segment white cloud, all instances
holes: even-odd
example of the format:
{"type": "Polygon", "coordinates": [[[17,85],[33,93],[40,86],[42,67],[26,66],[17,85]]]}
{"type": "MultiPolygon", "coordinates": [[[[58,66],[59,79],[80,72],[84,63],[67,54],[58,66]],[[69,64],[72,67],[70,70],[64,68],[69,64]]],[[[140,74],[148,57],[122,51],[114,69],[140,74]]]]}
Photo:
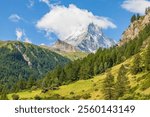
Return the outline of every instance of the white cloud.
{"type": "Polygon", "coordinates": [[[40,0],[40,2],[42,2],[46,4],[50,7],[51,7],[50,0],[40,0]]]}
{"type": "Polygon", "coordinates": [[[111,28],[116,28],[116,25],[112,23],[109,19],[105,17],[95,16],[90,12],[86,10],[77,8],[75,5],[71,4],[68,8],[64,6],[53,6],[50,12],[48,13],[44,16],[38,21],[36,26],[40,29],[44,30],[48,33],[54,32],[60,39],[66,39],[69,35],[74,33],[82,29],[86,29],[89,24],[92,23],[93,23],[101,27],[102,28],[106,28],[104,29],[111,28]]]}
{"type": "Polygon", "coordinates": [[[17,28],[16,31],[16,36],[18,41],[23,41],[27,43],[33,43],[31,41],[27,36],[24,30],[20,28],[17,28]]]}
{"type": "Polygon", "coordinates": [[[40,46],[45,46],[45,44],[43,43],[41,43],[40,46]]]}
{"type": "Polygon", "coordinates": [[[18,22],[22,19],[19,15],[15,14],[11,14],[8,19],[13,22],[18,22]]]}
{"type": "Polygon", "coordinates": [[[145,11],[146,8],[150,6],[150,1],[148,0],[125,0],[121,6],[123,6],[121,7],[133,13],[138,13],[142,15],[144,15],[145,11]]]}
{"type": "Polygon", "coordinates": [[[28,43],[32,43],[30,39],[27,37],[25,37],[24,42],[28,43]]]}
{"type": "Polygon", "coordinates": [[[21,41],[23,36],[24,36],[24,31],[22,29],[18,28],[16,30],[16,36],[18,41],[21,41]]]}
{"type": "Polygon", "coordinates": [[[28,8],[30,8],[34,6],[35,2],[34,0],[29,0],[29,3],[27,5],[28,8]]]}

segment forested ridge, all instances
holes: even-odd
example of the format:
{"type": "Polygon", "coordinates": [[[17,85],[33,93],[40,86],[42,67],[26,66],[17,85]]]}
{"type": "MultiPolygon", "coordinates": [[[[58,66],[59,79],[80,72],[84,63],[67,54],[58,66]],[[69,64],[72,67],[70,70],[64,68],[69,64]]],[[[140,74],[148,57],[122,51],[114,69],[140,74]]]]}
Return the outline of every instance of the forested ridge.
{"type": "Polygon", "coordinates": [[[32,87],[32,85],[35,85],[37,80],[42,78],[48,71],[52,70],[58,65],[62,66],[68,62],[70,61],[70,60],[61,56],[60,55],[50,51],[31,44],[20,42],[11,42],[13,41],[3,42],[1,40],[0,45],[0,92],[4,92],[3,90],[5,90],[5,92],[11,92],[17,91],[32,87]]]}

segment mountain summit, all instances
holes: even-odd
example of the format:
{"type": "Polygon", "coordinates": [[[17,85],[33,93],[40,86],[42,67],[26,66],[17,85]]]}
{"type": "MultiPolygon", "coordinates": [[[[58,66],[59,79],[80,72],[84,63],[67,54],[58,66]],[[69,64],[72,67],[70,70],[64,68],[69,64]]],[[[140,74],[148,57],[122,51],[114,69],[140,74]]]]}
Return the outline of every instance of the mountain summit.
{"type": "Polygon", "coordinates": [[[85,52],[92,53],[94,52],[101,47],[102,48],[107,48],[112,46],[116,44],[114,40],[111,39],[106,37],[103,33],[101,29],[102,28],[92,23],[88,25],[87,29],[83,29],[79,31],[78,31],[75,33],[70,35],[67,39],[63,40],[65,42],[73,46],[78,50],[85,52]]]}

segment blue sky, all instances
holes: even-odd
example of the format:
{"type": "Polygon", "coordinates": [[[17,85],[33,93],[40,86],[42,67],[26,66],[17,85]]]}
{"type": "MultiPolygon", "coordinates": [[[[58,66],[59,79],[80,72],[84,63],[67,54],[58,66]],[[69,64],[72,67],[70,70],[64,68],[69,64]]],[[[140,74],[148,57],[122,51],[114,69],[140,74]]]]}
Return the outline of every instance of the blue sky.
{"type": "MultiPolygon", "coordinates": [[[[66,10],[62,13],[72,13],[66,11],[69,10],[71,11],[73,9],[79,11],[79,10],[83,11],[83,14],[88,15],[92,13],[92,17],[97,18],[97,16],[100,17],[107,18],[107,21],[104,23],[108,23],[110,24],[105,24],[107,28],[103,29],[104,33],[109,37],[115,39],[117,42],[121,37],[122,32],[129,26],[131,16],[135,13],[140,13],[141,15],[145,14],[143,12],[146,7],[150,5],[150,1],[146,0],[139,0],[140,2],[135,1],[137,0],[81,0],[67,0],[0,0],[0,40],[19,40],[33,43],[39,45],[43,43],[47,45],[54,43],[57,38],[64,37],[64,39],[68,32],[64,32],[57,28],[60,28],[59,23],[62,23],[60,18],[51,20],[51,17],[59,12],[59,8],[61,10],[66,10]],[[60,21],[55,22],[59,26],[55,26],[50,23],[55,21],[52,20],[60,20],[60,21]],[[141,7],[136,8],[139,3],[141,7]],[[47,14],[48,16],[46,17],[43,16],[47,14]],[[113,27],[112,25],[113,24],[117,27],[113,27]],[[69,7],[70,3],[71,4],[73,5],[69,7]],[[38,24],[39,22],[40,26],[38,24]],[[57,6],[57,11],[56,9],[57,6]],[[49,33],[52,32],[54,33],[49,33]]],[[[75,26],[76,24],[72,25],[75,26]]]]}

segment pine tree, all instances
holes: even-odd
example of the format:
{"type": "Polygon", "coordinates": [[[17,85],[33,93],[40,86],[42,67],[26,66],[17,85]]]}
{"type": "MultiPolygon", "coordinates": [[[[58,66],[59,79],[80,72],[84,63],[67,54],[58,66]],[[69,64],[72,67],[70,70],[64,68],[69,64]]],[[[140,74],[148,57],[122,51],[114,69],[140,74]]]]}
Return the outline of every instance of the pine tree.
{"type": "Polygon", "coordinates": [[[33,77],[34,76],[30,76],[28,81],[27,84],[27,88],[31,88],[35,83],[35,81],[33,77]]]}
{"type": "Polygon", "coordinates": [[[16,84],[19,90],[22,90],[26,88],[26,82],[21,75],[20,73],[18,80],[19,79],[17,83],[16,84]]]}
{"type": "Polygon", "coordinates": [[[114,89],[114,77],[110,72],[108,73],[107,73],[106,77],[103,83],[103,88],[102,92],[104,93],[104,97],[106,100],[110,100],[114,99],[114,94],[115,96],[114,89]]]}
{"type": "Polygon", "coordinates": [[[140,55],[141,54],[137,54],[137,56],[136,54],[133,61],[132,72],[132,73],[136,75],[138,73],[142,71],[141,63],[141,59],[142,59],[140,55]]]}
{"type": "Polygon", "coordinates": [[[135,14],[131,17],[131,22],[134,22],[137,18],[135,14]]]}
{"type": "Polygon", "coordinates": [[[1,100],[8,100],[7,93],[2,93],[0,99],[1,100]]]}
{"type": "Polygon", "coordinates": [[[65,81],[66,74],[64,70],[65,69],[63,69],[60,74],[59,77],[59,81],[61,84],[64,80],[65,81]]]}
{"type": "Polygon", "coordinates": [[[0,98],[0,100],[8,100],[6,87],[4,87],[4,89],[2,91],[0,98]]]}
{"type": "Polygon", "coordinates": [[[145,57],[145,69],[148,71],[150,71],[150,43],[149,45],[146,52],[145,57]]]}
{"type": "Polygon", "coordinates": [[[139,20],[140,18],[140,14],[137,14],[136,20],[139,20]]]}
{"type": "Polygon", "coordinates": [[[115,99],[119,99],[119,98],[124,96],[124,95],[129,93],[129,84],[128,79],[126,75],[127,72],[125,67],[123,66],[125,65],[122,65],[119,70],[118,77],[117,75],[117,80],[115,86],[115,99]]]}

